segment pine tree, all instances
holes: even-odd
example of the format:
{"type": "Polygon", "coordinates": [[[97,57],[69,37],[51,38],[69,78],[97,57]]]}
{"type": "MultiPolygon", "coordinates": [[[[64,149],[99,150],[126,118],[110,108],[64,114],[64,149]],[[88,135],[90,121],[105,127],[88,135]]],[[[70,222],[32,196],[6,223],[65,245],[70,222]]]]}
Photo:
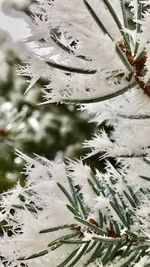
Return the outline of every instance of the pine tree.
{"type": "Polygon", "coordinates": [[[150,267],[150,193],[149,189],[150,175],[150,139],[149,135],[150,125],[150,114],[149,110],[150,102],[150,43],[149,38],[150,4],[149,0],[130,1],[126,3],[122,0],[38,0],[38,4],[34,6],[34,21],[30,26],[33,34],[25,41],[38,43],[27,65],[20,67],[20,74],[30,76],[31,80],[27,92],[43,76],[49,81],[42,89],[46,103],[73,103],[81,105],[81,110],[87,110],[92,121],[96,122],[99,130],[94,134],[92,139],[84,142],[83,146],[91,151],[79,160],[63,159],[59,155],[52,161],[37,155],[33,159],[19,151],[15,153],[26,162],[24,173],[27,181],[23,187],[18,183],[15,188],[1,195],[1,223],[3,231],[0,244],[0,249],[2,257],[2,266],[55,267],[68,267],[79,266],[98,267],[102,266],[113,267],[150,267]],[[97,164],[88,160],[96,157],[100,158],[97,164]]]}

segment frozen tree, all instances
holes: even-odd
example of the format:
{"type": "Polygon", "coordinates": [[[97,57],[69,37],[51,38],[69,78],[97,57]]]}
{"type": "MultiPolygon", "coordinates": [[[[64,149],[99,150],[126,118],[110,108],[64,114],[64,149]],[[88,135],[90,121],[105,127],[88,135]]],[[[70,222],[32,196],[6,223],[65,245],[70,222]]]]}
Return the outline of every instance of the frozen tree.
{"type": "Polygon", "coordinates": [[[150,267],[150,193],[149,189],[150,175],[150,100],[150,46],[149,39],[150,5],[149,0],[128,1],[118,0],[40,0],[33,7],[34,18],[30,26],[32,34],[26,41],[36,43],[32,56],[28,59],[28,65],[20,67],[19,74],[31,77],[27,91],[43,76],[49,81],[42,90],[46,104],[56,102],[81,104],[81,110],[86,110],[92,121],[96,122],[99,130],[94,134],[92,139],[85,141],[83,145],[91,151],[79,160],[63,159],[59,154],[53,162],[37,155],[33,159],[18,151],[17,154],[26,162],[24,173],[26,177],[26,182],[23,188],[19,182],[15,188],[1,195],[1,218],[2,232],[0,246],[3,265],[13,267],[17,266],[40,267],[68,267],[79,266],[98,267],[102,266],[113,267],[150,267]],[[103,162],[104,168],[96,168],[93,162],[87,165],[87,160],[97,155],[99,159],[99,165],[103,162]]]}

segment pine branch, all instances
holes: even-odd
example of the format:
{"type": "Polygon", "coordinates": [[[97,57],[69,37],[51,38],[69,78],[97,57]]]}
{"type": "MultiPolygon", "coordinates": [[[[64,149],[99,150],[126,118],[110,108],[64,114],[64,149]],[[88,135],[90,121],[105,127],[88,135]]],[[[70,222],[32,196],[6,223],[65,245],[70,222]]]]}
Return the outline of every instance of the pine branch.
{"type": "MultiPolygon", "coordinates": [[[[148,77],[149,57],[148,45],[149,45],[148,33],[145,29],[148,18],[148,12],[143,15],[143,6],[147,1],[132,1],[130,6],[139,7],[135,15],[135,8],[131,9],[133,13],[132,24],[136,18],[136,32],[131,30],[128,20],[127,10],[124,0],[117,1],[119,8],[115,11],[115,2],[108,0],[103,0],[102,4],[110,18],[109,24],[114,22],[122,35],[122,39],[116,42],[110,31],[94,8],[99,1],[93,2],[88,0],[78,1],[68,0],[46,1],[39,1],[39,8],[35,7],[35,16],[33,28],[33,39],[38,40],[41,35],[45,43],[45,47],[50,50],[52,60],[46,59],[39,42],[39,55],[34,55],[26,68],[21,67],[21,73],[31,77],[31,86],[37,77],[44,76],[49,82],[45,88],[45,95],[47,100],[65,103],[86,104],[82,108],[87,109],[94,122],[98,125],[97,131],[101,131],[91,139],[84,144],[93,151],[79,160],[62,163],[59,157],[54,161],[50,161],[39,156],[34,160],[17,151],[17,156],[26,161],[25,173],[26,177],[24,187],[20,184],[10,191],[0,195],[1,240],[0,253],[6,260],[2,260],[2,265],[15,266],[21,266],[25,264],[36,267],[44,262],[45,267],[53,267],[54,263],[57,267],[96,266],[100,264],[107,266],[131,267],[138,264],[149,267],[150,249],[150,227],[149,178],[150,166],[149,121],[150,117],[149,110],[150,106],[149,102],[150,90],[148,77]],[[88,68],[77,66],[74,60],[76,56],[81,63],[87,63],[88,68]],[[97,155],[98,163],[93,162],[93,156],[97,155]],[[98,37],[92,33],[99,28],[98,37]],[[90,56],[84,56],[84,49],[87,44],[86,55],[90,56]],[[77,44],[78,39],[77,53],[73,46],[77,44]],[[138,54],[139,47],[145,48],[138,54]],[[55,73],[59,73],[58,77],[54,77],[55,73]],[[85,165],[88,158],[89,166],[85,165]],[[142,19],[144,28],[140,25],[142,19]],[[105,40],[102,44],[98,40],[105,40]]],[[[0,135],[9,137],[10,131],[1,126],[0,135]]]]}

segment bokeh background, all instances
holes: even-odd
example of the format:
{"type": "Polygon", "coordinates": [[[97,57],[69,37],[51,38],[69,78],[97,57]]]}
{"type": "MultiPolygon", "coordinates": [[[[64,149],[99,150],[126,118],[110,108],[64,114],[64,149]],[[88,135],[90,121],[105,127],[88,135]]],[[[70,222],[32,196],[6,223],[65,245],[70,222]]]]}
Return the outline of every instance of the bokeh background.
{"type": "Polygon", "coordinates": [[[78,106],[53,104],[39,106],[38,103],[42,102],[42,95],[40,89],[46,82],[41,79],[35,85],[25,96],[24,93],[27,87],[27,77],[22,77],[17,74],[17,70],[20,64],[24,64],[29,56],[34,44],[25,44],[24,40],[30,35],[30,29],[27,27],[26,20],[32,20],[32,8],[36,2],[32,0],[0,0],[0,192],[7,190],[19,180],[23,183],[23,177],[20,173],[23,167],[21,159],[16,156],[15,149],[18,149],[32,157],[34,153],[47,157],[49,159],[53,159],[58,156],[74,158],[80,158],[86,151],[81,146],[83,141],[90,138],[96,126],[92,123],[88,124],[88,116],[83,112],[81,113],[78,106]]]}
{"type": "MultiPolygon", "coordinates": [[[[57,157],[81,158],[88,151],[82,148],[82,142],[86,139],[90,139],[92,135],[102,127],[107,131],[111,130],[104,124],[98,127],[93,123],[89,122],[88,114],[79,111],[79,106],[59,104],[37,105],[42,102],[42,94],[40,89],[48,81],[40,79],[27,94],[24,94],[28,85],[27,81],[28,77],[19,76],[17,73],[19,66],[25,64],[35,44],[25,43],[25,39],[30,36],[30,30],[27,25],[27,21],[32,20],[32,12],[37,0],[0,0],[0,192],[7,190],[15,184],[18,180],[24,182],[21,172],[23,168],[23,162],[15,155],[15,148],[30,156],[34,154],[38,154],[51,160],[57,157]]],[[[103,163],[99,161],[99,154],[89,159],[85,160],[87,164],[92,163],[93,168],[103,169],[103,163]]],[[[135,27],[131,23],[129,6],[130,0],[126,0],[126,5],[129,15],[128,19],[131,27],[135,27]]]]}

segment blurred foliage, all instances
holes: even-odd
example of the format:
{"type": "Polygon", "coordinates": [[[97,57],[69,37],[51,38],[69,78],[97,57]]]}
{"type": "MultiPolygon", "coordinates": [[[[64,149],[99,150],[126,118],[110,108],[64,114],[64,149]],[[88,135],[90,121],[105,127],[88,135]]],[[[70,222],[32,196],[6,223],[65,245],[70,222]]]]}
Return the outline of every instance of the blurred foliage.
{"type": "MultiPolygon", "coordinates": [[[[17,75],[18,64],[25,62],[28,56],[29,52],[25,45],[13,42],[8,34],[0,30],[0,62],[1,66],[0,73],[0,191],[5,191],[15,183],[20,176],[20,172],[22,169],[22,161],[15,156],[15,148],[20,150],[30,156],[34,153],[47,157],[49,159],[53,159],[59,153],[66,157],[75,158],[79,158],[86,153],[86,149],[83,149],[81,145],[84,140],[90,138],[93,132],[98,131],[98,128],[92,123],[88,123],[88,115],[78,110],[78,106],[53,104],[37,106],[37,104],[42,102],[41,92],[40,89],[47,81],[40,79],[28,94],[24,96],[24,93],[27,87],[27,77],[21,77],[17,75]]],[[[5,10],[15,10],[19,12],[22,11],[27,15],[31,17],[32,15],[32,5],[36,4],[36,0],[4,0],[5,10]]],[[[90,163],[94,168],[103,169],[104,166],[100,165],[99,158],[100,155],[96,155],[88,159],[84,160],[87,164],[90,163]]],[[[130,1],[126,1],[126,6],[128,10],[128,18],[131,28],[135,26],[130,23],[130,18],[131,14],[129,6],[130,1]]],[[[101,125],[108,133],[110,129],[106,129],[106,125],[101,125]]]]}
{"type": "MultiPolygon", "coordinates": [[[[85,149],[81,149],[81,144],[85,139],[89,139],[94,131],[95,125],[91,123],[89,125],[87,115],[83,112],[78,111],[78,106],[53,104],[45,105],[38,105],[36,104],[42,102],[40,87],[47,81],[39,80],[30,92],[24,96],[25,89],[27,88],[26,77],[21,77],[17,75],[17,71],[18,65],[25,61],[28,54],[27,48],[22,44],[17,44],[13,42],[8,34],[0,30],[0,61],[1,65],[0,76],[0,190],[1,192],[6,190],[16,183],[17,179],[20,178],[20,172],[22,169],[22,163],[20,159],[15,156],[15,148],[20,150],[28,155],[33,155],[33,152],[52,160],[58,153],[71,158],[78,158],[85,153],[85,149]]],[[[29,3],[34,1],[28,1],[28,6],[24,5],[17,5],[17,1],[11,1],[7,3],[7,0],[6,0],[6,4],[11,4],[11,8],[15,8],[19,10],[24,9],[26,14],[30,14],[29,8],[29,3]]]]}

